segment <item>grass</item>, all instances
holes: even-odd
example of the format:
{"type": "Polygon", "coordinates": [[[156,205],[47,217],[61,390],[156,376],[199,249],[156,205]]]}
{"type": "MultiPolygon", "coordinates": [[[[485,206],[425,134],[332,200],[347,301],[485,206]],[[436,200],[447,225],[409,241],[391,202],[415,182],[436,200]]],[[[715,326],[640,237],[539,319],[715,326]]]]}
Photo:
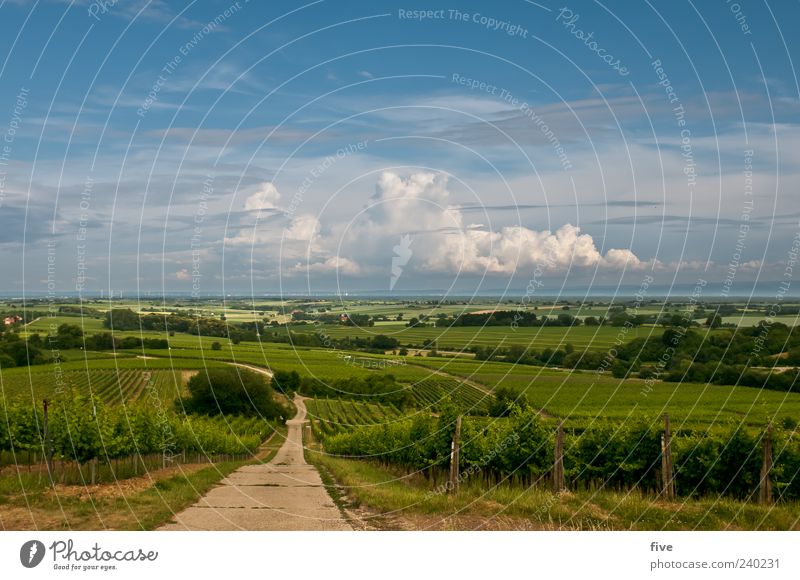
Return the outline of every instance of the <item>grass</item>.
{"type": "Polygon", "coordinates": [[[786,504],[769,507],[725,499],[707,498],[668,502],[636,493],[579,491],[556,494],[538,487],[525,487],[511,483],[489,486],[480,481],[466,481],[456,496],[432,492],[433,486],[422,477],[406,475],[368,462],[335,458],[318,453],[310,453],[309,458],[333,476],[352,507],[360,507],[372,512],[378,526],[384,518],[379,514],[391,514],[388,525],[409,529],[600,530],[800,530],[800,518],[797,504],[786,504]]]}

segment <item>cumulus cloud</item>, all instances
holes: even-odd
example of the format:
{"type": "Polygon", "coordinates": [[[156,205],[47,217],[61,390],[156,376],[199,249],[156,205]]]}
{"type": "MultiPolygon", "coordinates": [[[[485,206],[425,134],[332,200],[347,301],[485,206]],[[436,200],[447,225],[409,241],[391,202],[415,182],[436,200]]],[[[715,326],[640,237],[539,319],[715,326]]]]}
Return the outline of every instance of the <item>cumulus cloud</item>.
{"type": "MultiPolygon", "coordinates": [[[[617,271],[659,266],[658,262],[642,261],[629,249],[610,249],[602,253],[591,236],[568,222],[554,231],[538,231],[519,225],[492,228],[468,221],[461,206],[451,198],[446,175],[430,172],[418,172],[405,176],[387,170],[379,176],[374,194],[364,208],[350,219],[321,220],[313,214],[294,215],[281,227],[275,227],[277,222],[268,220],[249,227],[243,223],[241,231],[226,240],[229,244],[263,249],[263,259],[276,263],[275,249],[280,246],[282,264],[292,264],[283,270],[285,275],[295,276],[308,274],[358,276],[386,274],[388,279],[395,250],[400,240],[407,236],[413,243],[404,271],[440,275],[511,275],[536,269],[556,273],[578,268],[598,268],[617,271]]],[[[277,209],[281,195],[272,183],[264,183],[245,200],[245,210],[277,209]]]]}
{"type": "Polygon", "coordinates": [[[299,262],[293,267],[294,273],[313,273],[322,274],[337,273],[350,276],[359,275],[362,271],[361,267],[355,262],[347,258],[339,256],[334,256],[321,261],[306,263],[299,262]]]}
{"type": "MultiPolygon", "coordinates": [[[[273,223],[268,220],[254,224],[251,219],[245,218],[239,223],[239,232],[226,238],[226,243],[235,246],[266,246],[280,240],[281,234],[280,228],[275,228],[273,223]]],[[[259,220],[264,217],[264,212],[270,210],[278,210],[281,196],[277,188],[270,182],[262,182],[255,191],[246,197],[244,204],[245,211],[257,213],[259,220]]],[[[320,226],[318,219],[314,216],[309,214],[301,214],[291,218],[289,223],[283,232],[284,241],[295,242],[308,242],[312,241],[320,226]]],[[[272,211],[273,217],[278,212],[272,211]]]]}
{"type": "Polygon", "coordinates": [[[248,211],[261,211],[271,209],[276,209],[280,198],[280,194],[275,186],[270,182],[263,182],[256,191],[247,197],[243,208],[248,211]]]}
{"type": "Polygon", "coordinates": [[[410,234],[414,240],[414,254],[407,267],[418,271],[445,274],[461,273],[510,275],[522,269],[541,268],[550,271],[564,271],[570,268],[639,269],[648,265],[627,249],[611,249],[602,255],[590,234],[582,233],[577,226],[566,224],[554,231],[537,231],[518,225],[491,230],[481,225],[466,223],[461,209],[451,201],[445,175],[422,171],[405,177],[392,172],[384,172],[379,178],[374,197],[362,214],[344,227],[334,225],[315,244],[322,252],[318,262],[330,266],[330,254],[346,258],[348,267],[358,263],[360,269],[390,261],[393,247],[402,236],[410,234]]]}
{"type": "Polygon", "coordinates": [[[175,278],[179,280],[184,281],[191,280],[191,275],[188,270],[189,269],[184,268],[174,273],[175,274],[175,278]]]}
{"type": "Polygon", "coordinates": [[[319,221],[314,215],[304,214],[293,218],[285,234],[285,238],[289,240],[310,241],[314,238],[320,227],[319,221]]]}

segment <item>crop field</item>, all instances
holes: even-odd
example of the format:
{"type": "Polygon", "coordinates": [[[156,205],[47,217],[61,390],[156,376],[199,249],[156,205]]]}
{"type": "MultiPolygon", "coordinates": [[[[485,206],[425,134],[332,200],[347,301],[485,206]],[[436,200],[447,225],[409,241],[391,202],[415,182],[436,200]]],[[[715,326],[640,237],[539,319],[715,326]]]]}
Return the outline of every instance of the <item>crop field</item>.
{"type": "Polygon", "coordinates": [[[18,372],[4,371],[0,379],[3,400],[13,400],[22,399],[39,401],[46,398],[52,398],[60,393],[67,395],[95,396],[108,404],[127,404],[145,397],[155,396],[164,404],[170,404],[175,398],[184,394],[185,382],[193,371],[169,370],[146,370],[140,369],[118,369],[66,370],[57,374],[51,369],[37,369],[31,372],[18,372]]]}
{"type": "Polygon", "coordinates": [[[655,381],[650,383],[642,379],[617,379],[606,373],[597,374],[591,371],[570,371],[504,363],[453,359],[446,361],[440,359],[416,358],[415,364],[437,368],[452,375],[464,377],[493,389],[508,387],[548,414],[564,418],[571,424],[578,425],[601,419],[623,420],[645,416],[655,418],[667,411],[677,424],[706,426],[729,421],[763,427],[769,420],[797,419],[800,415],[800,394],[780,392],[740,386],[727,386],[655,381]]]}
{"type": "Polygon", "coordinates": [[[312,428],[319,438],[357,427],[387,424],[401,417],[402,413],[394,407],[380,404],[328,399],[307,399],[306,405],[312,428]]]}
{"type": "MultiPolygon", "coordinates": [[[[724,324],[734,324],[741,327],[750,327],[758,325],[758,323],[765,319],[765,314],[761,313],[762,314],[749,314],[721,317],[724,324]]],[[[785,324],[788,326],[797,326],[800,322],[799,316],[787,315],[785,316],[776,316],[772,319],[774,323],[780,323],[785,324]]]]}
{"type": "Polygon", "coordinates": [[[488,410],[488,401],[493,397],[485,392],[457,378],[438,375],[431,375],[411,385],[414,401],[418,407],[435,411],[440,409],[442,405],[450,401],[458,405],[468,413],[477,414],[486,414],[488,410]]]}
{"type": "Polygon", "coordinates": [[[203,364],[218,365],[223,361],[246,363],[264,367],[274,371],[290,371],[295,370],[301,374],[326,379],[333,379],[353,377],[366,377],[376,373],[386,373],[394,375],[399,381],[410,382],[424,378],[431,373],[422,368],[405,363],[402,357],[372,355],[330,348],[295,347],[287,344],[273,343],[242,343],[232,346],[225,341],[219,350],[212,350],[210,344],[221,339],[202,337],[203,348],[199,349],[197,336],[177,335],[170,338],[170,344],[185,345],[173,347],[169,350],[147,350],[129,351],[155,358],[147,360],[148,366],[155,364],[165,365],[170,359],[176,368],[201,368],[203,364]]]}
{"type": "Polygon", "coordinates": [[[29,333],[35,333],[46,334],[54,331],[60,324],[70,324],[79,326],[87,333],[107,331],[103,326],[103,322],[100,318],[62,315],[64,316],[41,317],[31,322],[25,326],[25,330],[29,333]]]}
{"type": "MultiPolygon", "coordinates": [[[[595,350],[604,350],[614,346],[621,329],[607,326],[593,327],[521,327],[514,329],[504,326],[436,328],[432,327],[414,328],[395,323],[365,328],[335,325],[321,325],[315,328],[336,339],[348,337],[372,337],[381,333],[397,339],[403,344],[420,344],[435,339],[438,350],[458,350],[474,346],[493,347],[520,346],[537,350],[562,348],[570,342],[575,348],[595,350]]],[[[637,337],[660,336],[664,330],[660,327],[643,327],[629,329],[625,336],[626,341],[637,337]]],[[[298,332],[313,332],[307,325],[297,325],[292,328],[298,332]]]]}
{"type": "MultiPolygon", "coordinates": [[[[676,421],[694,425],[712,425],[724,421],[742,421],[754,425],[764,425],[769,419],[800,418],[800,395],[749,388],[655,381],[651,385],[640,379],[616,379],[605,373],[598,376],[592,371],[569,371],[460,358],[375,355],[330,348],[295,347],[290,344],[245,342],[235,345],[225,339],[178,333],[171,337],[163,332],[129,332],[114,335],[169,339],[171,350],[141,350],[121,351],[115,354],[67,351],[61,368],[72,381],[88,387],[91,375],[97,371],[166,371],[220,366],[226,361],[234,361],[331,380],[388,373],[411,388],[417,407],[436,409],[449,397],[478,412],[485,409],[485,392],[455,379],[461,377],[474,381],[489,391],[505,386],[526,397],[536,408],[576,425],[603,418],[617,420],[639,415],[656,416],[667,411],[676,421]],[[221,344],[219,351],[211,349],[215,341],[221,344]]],[[[417,342],[437,338],[439,350],[447,350],[447,341],[462,341],[461,348],[466,344],[518,344],[535,348],[554,348],[571,343],[577,348],[608,349],[616,340],[620,329],[611,327],[556,327],[511,329],[502,327],[441,329],[435,328],[410,329],[398,324],[367,329],[330,325],[323,330],[332,336],[373,335],[394,327],[402,341],[417,342]]],[[[15,377],[14,373],[27,374],[23,369],[3,370],[3,382],[8,393],[31,392],[30,379],[15,377]]],[[[42,372],[45,368],[31,367],[36,376],[33,391],[52,392],[52,373],[42,372]]],[[[661,328],[641,327],[627,331],[626,340],[640,335],[661,334],[661,328]]],[[[105,379],[91,382],[93,391],[108,386],[105,379]]],[[[131,392],[117,387],[117,399],[131,392]]]]}

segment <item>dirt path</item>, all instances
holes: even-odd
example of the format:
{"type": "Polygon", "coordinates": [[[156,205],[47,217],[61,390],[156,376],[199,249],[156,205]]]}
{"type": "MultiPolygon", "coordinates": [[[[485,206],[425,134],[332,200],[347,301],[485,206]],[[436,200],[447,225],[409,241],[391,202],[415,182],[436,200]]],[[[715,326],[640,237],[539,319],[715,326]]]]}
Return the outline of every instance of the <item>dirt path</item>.
{"type": "Polygon", "coordinates": [[[286,440],[270,463],[244,466],[232,473],[196,503],[174,517],[174,521],[159,529],[164,530],[352,530],[324,488],[319,472],[305,461],[302,438],[306,409],[303,398],[297,396],[294,401],[298,411],[294,419],[287,421],[288,431],[286,440]]]}

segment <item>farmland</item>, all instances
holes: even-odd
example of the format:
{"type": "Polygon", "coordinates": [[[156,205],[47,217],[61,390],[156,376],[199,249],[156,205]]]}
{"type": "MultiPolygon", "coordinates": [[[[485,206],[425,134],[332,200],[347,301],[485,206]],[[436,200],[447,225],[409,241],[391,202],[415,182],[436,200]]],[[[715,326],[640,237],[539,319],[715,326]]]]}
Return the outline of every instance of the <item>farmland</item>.
{"type": "MultiPolygon", "coordinates": [[[[604,350],[613,346],[619,332],[619,328],[609,327],[586,327],[582,326],[566,328],[550,327],[522,327],[515,329],[503,327],[435,327],[413,328],[400,324],[383,324],[373,327],[363,328],[323,325],[315,325],[313,332],[326,334],[334,338],[357,337],[367,337],[383,334],[397,339],[404,344],[423,344],[434,340],[437,348],[443,351],[456,351],[478,346],[495,348],[499,347],[520,346],[539,349],[552,348],[562,348],[569,343],[578,349],[604,350]]],[[[641,327],[633,330],[628,338],[651,336],[660,336],[663,330],[655,327],[641,327]]],[[[306,327],[301,325],[290,327],[299,332],[311,332],[306,327]]]]}
{"type": "MultiPolygon", "coordinates": [[[[92,315],[66,314],[35,319],[9,333],[8,352],[20,360],[21,344],[43,353],[28,366],[5,365],[0,371],[0,395],[10,415],[32,423],[28,432],[11,432],[18,450],[41,458],[35,422],[44,399],[75,403],[85,413],[87,400],[102,405],[103,426],[94,434],[123,433],[108,445],[92,478],[133,477],[141,470],[163,467],[163,460],[151,455],[131,462],[128,420],[151,422],[154,402],[168,413],[167,423],[182,449],[220,465],[255,455],[261,439],[281,428],[279,424],[230,415],[213,418],[183,416],[175,402],[188,395],[188,380],[200,373],[237,364],[263,369],[265,373],[295,374],[300,383],[280,392],[291,398],[296,390],[306,397],[310,458],[340,481],[369,486],[385,478],[407,480],[405,492],[389,484],[353,494],[363,507],[380,510],[441,487],[448,461],[453,416],[464,417],[463,470],[481,466],[484,479],[468,481],[464,493],[477,507],[488,483],[501,504],[516,494],[527,499],[509,512],[532,521],[536,500],[522,489],[550,476],[553,431],[560,425],[565,429],[567,482],[577,495],[596,485],[658,494],[658,438],[665,413],[671,418],[679,476],[679,492],[700,503],[711,493],[728,493],[728,487],[712,487],[697,478],[698,462],[722,453],[728,441],[741,439],[742,454],[731,461],[747,463],[747,481],[730,474],[716,475],[714,481],[728,477],[739,495],[724,501],[742,501],[752,494],[754,462],[766,424],[776,425],[777,440],[790,442],[787,452],[776,457],[776,484],[789,502],[796,492],[790,472],[794,469],[797,421],[800,416],[800,394],[793,388],[782,390],[639,376],[640,363],[631,361],[632,369],[617,376],[602,361],[632,341],[665,341],[676,327],[665,324],[474,325],[408,326],[405,320],[422,316],[463,316],[464,312],[484,313],[498,306],[490,303],[463,304],[362,301],[286,305],[269,301],[232,308],[220,301],[190,305],[92,304],[92,315]],[[217,333],[227,325],[238,333],[203,335],[169,328],[172,314],[226,317],[204,327],[217,333]],[[160,311],[164,326],[108,328],[104,312],[130,306],[134,320],[160,311]],[[368,318],[371,324],[291,322],[293,307],[368,318]],[[594,353],[600,365],[569,369],[560,363],[573,353],[594,353]],[[385,394],[362,392],[368,385],[380,385],[385,394]],[[307,388],[317,393],[321,385],[336,385],[322,394],[306,395],[307,388]],[[56,340],[47,337],[60,327],[56,340]]],[[[697,348],[732,333],[736,326],[709,328],[689,317],[683,319],[697,348]]],[[[64,481],[87,478],[94,458],[69,468],[70,448],[61,446],[64,481]]],[[[609,304],[597,304],[569,306],[575,320],[609,315],[609,304]]],[[[768,370],[771,360],[781,360],[781,372],[789,372],[794,356],[791,345],[783,352],[759,358],[757,368],[768,370]]],[[[560,508],[563,526],[583,529],[581,509],[568,503],[560,508]]],[[[739,306],[741,329],[754,329],[760,309],[739,306]]],[[[564,305],[539,303],[538,316],[563,317],[564,305]]],[[[771,521],[776,530],[793,526],[778,510],[771,521]]],[[[662,308],[642,308],[639,315],[658,316],[662,308]]],[[[682,308],[669,304],[665,309],[677,316],[682,308]]],[[[5,461],[18,456],[4,452],[5,461]]]]}
{"type": "Polygon", "coordinates": [[[60,392],[73,395],[95,396],[107,404],[123,404],[132,403],[148,396],[155,396],[164,401],[171,401],[184,394],[185,379],[189,371],[162,369],[158,370],[136,369],[107,369],[95,368],[89,371],[83,370],[67,370],[57,373],[47,370],[29,373],[9,372],[3,374],[1,386],[4,400],[9,400],[27,397],[37,400],[52,398],[60,392]]]}

